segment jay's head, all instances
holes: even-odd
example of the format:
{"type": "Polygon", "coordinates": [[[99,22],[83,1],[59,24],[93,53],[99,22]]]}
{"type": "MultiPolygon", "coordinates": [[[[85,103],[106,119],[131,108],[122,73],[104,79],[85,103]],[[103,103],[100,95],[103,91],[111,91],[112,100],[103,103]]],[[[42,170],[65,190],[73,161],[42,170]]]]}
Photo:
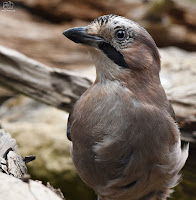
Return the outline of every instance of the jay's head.
{"type": "Polygon", "coordinates": [[[88,49],[94,60],[97,72],[97,79],[101,80],[106,79],[123,79],[123,76],[133,76],[131,77],[137,76],[138,73],[143,74],[143,76],[149,76],[150,80],[154,76],[158,76],[160,69],[160,58],[158,50],[156,44],[152,38],[146,30],[136,23],[130,20],[120,16],[114,15],[106,15],[100,17],[96,19],[89,25],[85,27],[78,27],[69,29],[64,31],[63,34],[68,38],[76,43],[80,43],[86,45],[88,49]]]}

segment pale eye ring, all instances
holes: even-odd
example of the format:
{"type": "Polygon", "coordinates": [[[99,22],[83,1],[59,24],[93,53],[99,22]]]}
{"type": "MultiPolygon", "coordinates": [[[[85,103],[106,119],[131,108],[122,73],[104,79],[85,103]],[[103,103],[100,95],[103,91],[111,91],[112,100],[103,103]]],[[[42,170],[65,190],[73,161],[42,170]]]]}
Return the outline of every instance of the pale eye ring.
{"type": "Polygon", "coordinates": [[[122,41],[123,40],[126,38],[126,34],[125,30],[118,30],[117,32],[116,30],[115,36],[117,39],[122,41]]]}

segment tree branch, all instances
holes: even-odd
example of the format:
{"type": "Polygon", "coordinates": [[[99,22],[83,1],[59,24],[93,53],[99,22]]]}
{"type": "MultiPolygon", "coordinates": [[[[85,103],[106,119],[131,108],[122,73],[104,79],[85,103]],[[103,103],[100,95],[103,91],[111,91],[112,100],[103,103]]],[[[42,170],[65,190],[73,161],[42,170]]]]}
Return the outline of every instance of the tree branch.
{"type": "Polygon", "coordinates": [[[81,77],[69,71],[55,68],[51,68],[32,59],[14,50],[10,49],[0,46],[0,84],[8,88],[19,92],[45,103],[69,112],[71,111],[72,107],[75,102],[87,88],[91,85],[91,81],[86,78],[81,77]]]}

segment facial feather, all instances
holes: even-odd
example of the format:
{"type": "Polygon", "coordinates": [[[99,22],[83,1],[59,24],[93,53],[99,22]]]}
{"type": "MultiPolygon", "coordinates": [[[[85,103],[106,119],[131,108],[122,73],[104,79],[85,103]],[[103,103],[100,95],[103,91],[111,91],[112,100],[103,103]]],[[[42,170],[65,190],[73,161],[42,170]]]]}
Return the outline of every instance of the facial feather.
{"type": "Polygon", "coordinates": [[[99,18],[95,20],[88,26],[87,31],[90,34],[102,37],[107,44],[112,46],[118,52],[122,55],[128,66],[131,70],[137,69],[141,69],[150,68],[154,66],[153,60],[155,60],[158,70],[160,70],[160,57],[156,45],[154,41],[147,31],[140,26],[134,22],[125,18],[115,15],[111,17],[99,18]],[[124,30],[126,34],[126,38],[123,40],[119,40],[115,38],[115,32],[119,30],[124,30]],[[143,63],[139,63],[142,61],[143,59],[143,63]]]}

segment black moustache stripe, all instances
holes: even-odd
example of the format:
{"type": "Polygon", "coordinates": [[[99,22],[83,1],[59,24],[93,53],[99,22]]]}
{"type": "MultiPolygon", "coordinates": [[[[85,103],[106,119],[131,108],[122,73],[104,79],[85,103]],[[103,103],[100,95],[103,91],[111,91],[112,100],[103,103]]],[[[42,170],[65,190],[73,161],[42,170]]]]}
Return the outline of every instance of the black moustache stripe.
{"type": "Polygon", "coordinates": [[[120,66],[124,68],[128,68],[128,67],[122,54],[118,51],[112,46],[108,43],[104,42],[101,42],[98,46],[107,56],[109,58],[115,63],[120,66]]]}

